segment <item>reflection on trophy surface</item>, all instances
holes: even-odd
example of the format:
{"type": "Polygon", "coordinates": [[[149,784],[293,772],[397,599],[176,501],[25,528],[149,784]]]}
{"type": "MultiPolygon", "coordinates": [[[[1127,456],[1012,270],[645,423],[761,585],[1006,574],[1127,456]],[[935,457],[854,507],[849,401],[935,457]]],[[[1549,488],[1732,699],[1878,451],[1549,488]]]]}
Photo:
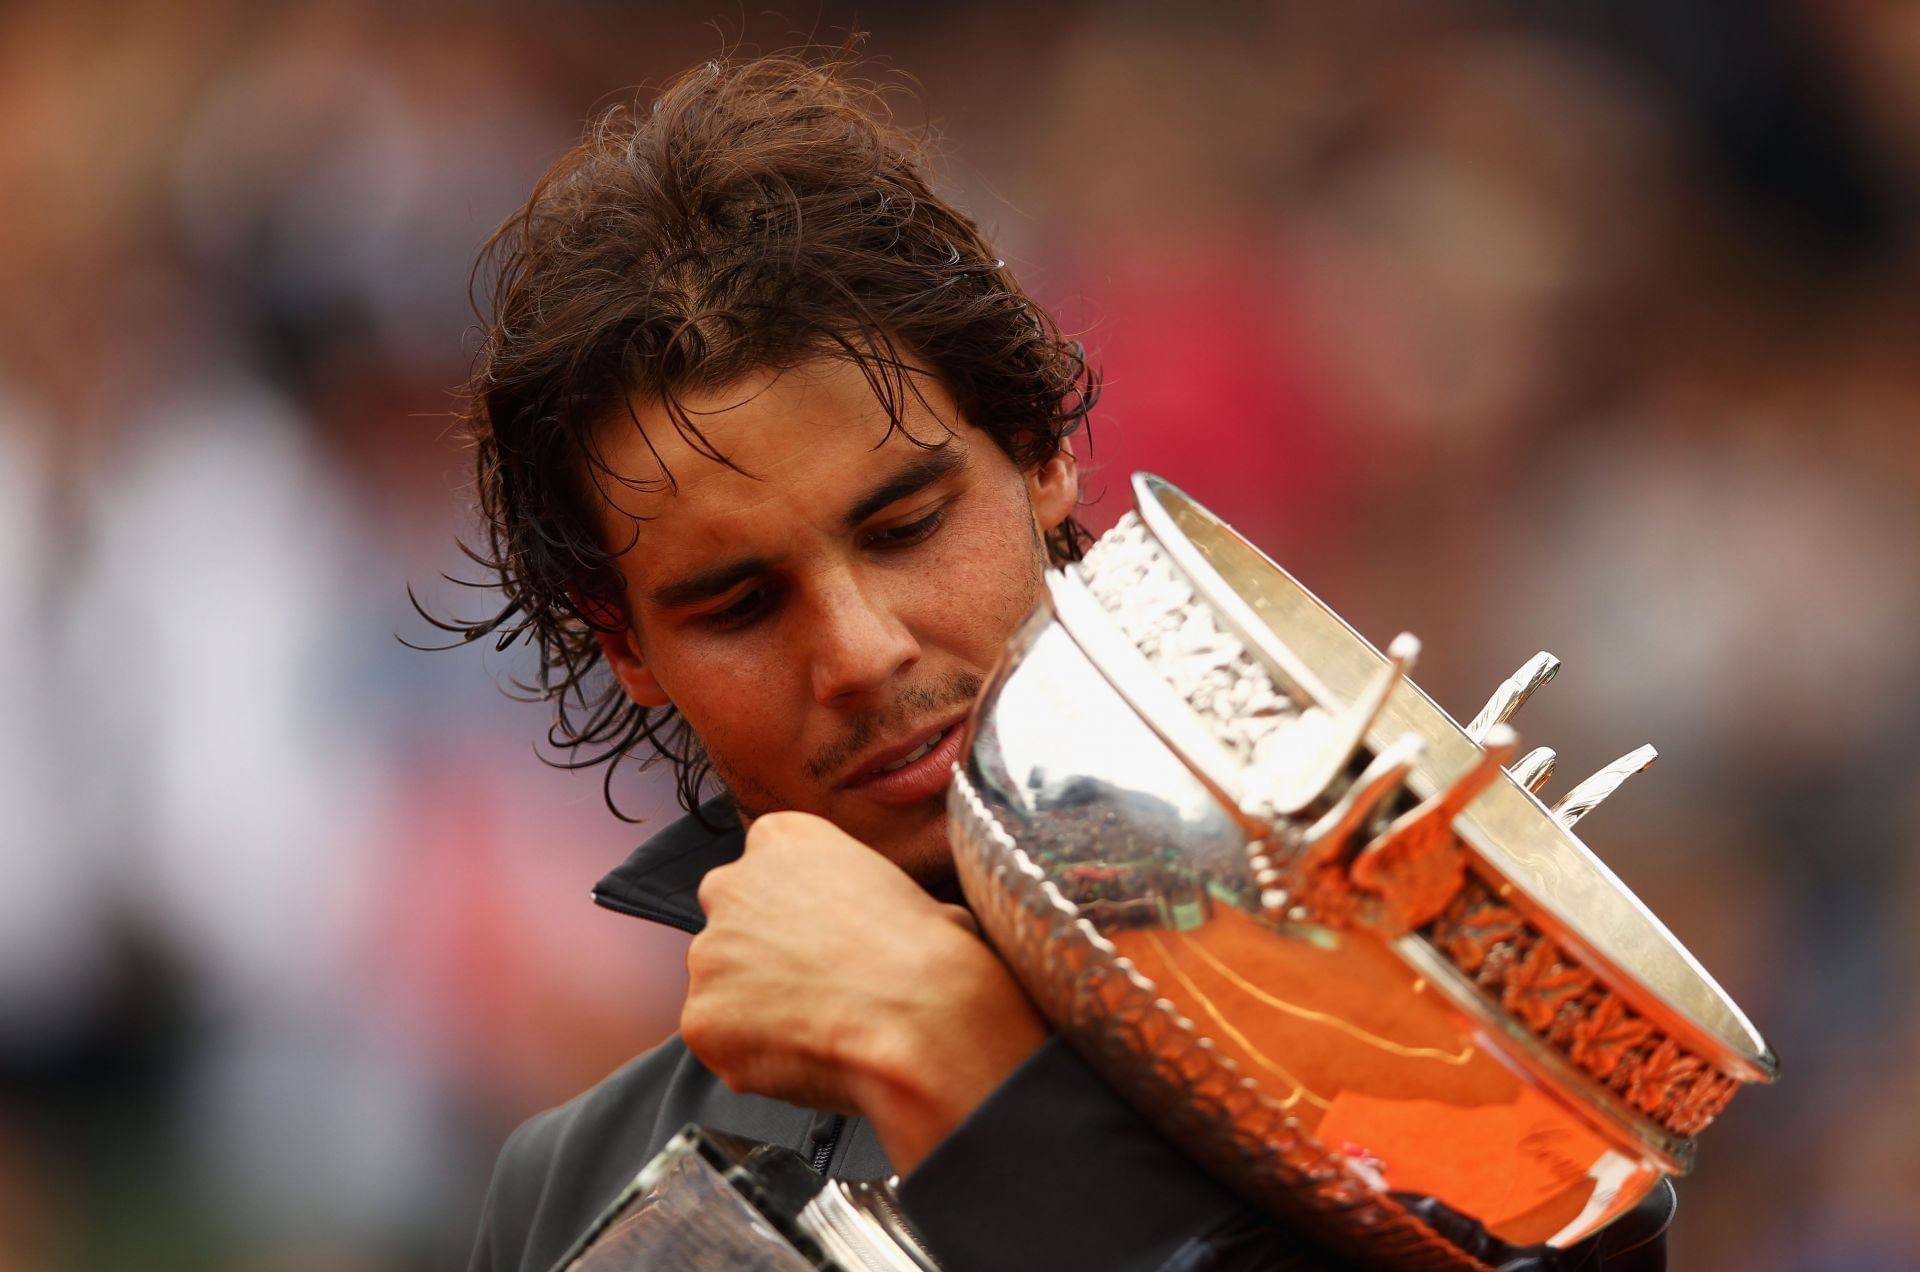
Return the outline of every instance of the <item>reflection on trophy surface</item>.
{"type": "Polygon", "coordinates": [[[1403,635],[1382,655],[1237,535],[1164,481],[1140,475],[1131,513],[1076,566],[1058,572],[981,697],[950,800],[957,868],[984,930],[1056,1027],[1163,1130],[1241,1191],[1355,1256],[1403,1267],[1478,1267],[1500,1246],[1571,1245],[1613,1220],[1690,1163],[1694,1140],[1741,1084],[1775,1076],[1772,1052],[1711,978],[1570,830],[1654,753],[1642,747],[1545,805],[1553,752],[1519,753],[1508,717],[1560,667],[1547,653],[1528,661],[1464,729],[1405,679],[1419,643],[1403,635]]]}

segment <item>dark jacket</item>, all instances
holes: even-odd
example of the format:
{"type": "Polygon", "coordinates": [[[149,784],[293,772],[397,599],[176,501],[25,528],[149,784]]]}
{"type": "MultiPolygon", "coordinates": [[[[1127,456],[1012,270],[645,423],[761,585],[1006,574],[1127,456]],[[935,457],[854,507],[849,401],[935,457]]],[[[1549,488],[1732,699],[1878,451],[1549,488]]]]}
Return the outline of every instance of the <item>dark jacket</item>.
{"type": "MultiPolygon", "coordinates": [[[[902,1205],[949,1272],[1030,1268],[1203,1272],[1345,1266],[1253,1209],[1190,1162],[1116,1095],[1057,1037],[1042,1046],[900,1184],[902,1205]]],[[[892,1170],[867,1124],[729,1090],[674,1037],[565,1105],[535,1117],[510,1136],[495,1169],[471,1266],[474,1272],[548,1272],[636,1173],[682,1126],[694,1123],[803,1151],[828,1173],[843,1178],[885,1177],[892,1170]]],[[[728,828],[714,834],[686,817],[650,840],[594,888],[595,901],[611,909],[696,933],[703,925],[695,890],[706,871],[740,856],[745,836],[717,802],[702,811],[728,828]]],[[[1655,1272],[1664,1267],[1664,1231],[1672,1213],[1672,1190],[1664,1184],[1641,1207],[1562,1259],[1515,1258],[1503,1267],[1655,1272]]]]}

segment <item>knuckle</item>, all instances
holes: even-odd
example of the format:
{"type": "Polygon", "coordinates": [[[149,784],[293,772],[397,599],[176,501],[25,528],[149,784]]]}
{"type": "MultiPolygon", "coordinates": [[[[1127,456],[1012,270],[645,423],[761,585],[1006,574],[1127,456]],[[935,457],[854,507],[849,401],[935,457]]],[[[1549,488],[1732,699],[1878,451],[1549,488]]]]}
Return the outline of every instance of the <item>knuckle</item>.
{"type": "Polygon", "coordinates": [[[736,868],[731,865],[723,865],[710,870],[701,880],[695,894],[701,909],[709,915],[718,906],[724,903],[736,868]]]}
{"type": "Polygon", "coordinates": [[[724,980],[729,970],[735,964],[729,952],[729,941],[722,935],[716,935],[710,927],[687,946],[685,964],[691,989],[705,988],[724,980]]]}
{"type": "Polygon", "coordinates": [[[691,1053],[704,1061],[711,1052],[712,1044],[705,1017],[697,1011],[689,1010],[683,1013],[680,1023],[680,1030],[682,1041],[691,1053]]]}
{"type": "Polygon", "coordinates": [[[749,850],[763,850],[769,846],[788,842],[800,834],[807,820],[806,814],[788,810],[766,813],[756,818],[747,833],[746,842],[749,850]]]}

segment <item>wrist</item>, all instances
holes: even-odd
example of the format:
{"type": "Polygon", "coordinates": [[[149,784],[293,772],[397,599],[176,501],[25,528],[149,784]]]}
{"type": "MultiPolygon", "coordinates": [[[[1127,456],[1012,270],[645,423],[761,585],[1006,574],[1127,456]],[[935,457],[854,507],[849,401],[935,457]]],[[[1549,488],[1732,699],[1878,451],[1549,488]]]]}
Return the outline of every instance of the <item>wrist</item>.
{"type": "Polygon", "coordinates": [[[952,945],[926,971],[922,992],[909,1009],[887,1013],[866,1031],[862,1054],[850,1067],[856,1075],[852,1093],[859,1112],[870,1122],[896,1171],[906,1175],[1047,1039],[1050,1030],[1007,969],[981,940],[954,928],[952,945]]]}

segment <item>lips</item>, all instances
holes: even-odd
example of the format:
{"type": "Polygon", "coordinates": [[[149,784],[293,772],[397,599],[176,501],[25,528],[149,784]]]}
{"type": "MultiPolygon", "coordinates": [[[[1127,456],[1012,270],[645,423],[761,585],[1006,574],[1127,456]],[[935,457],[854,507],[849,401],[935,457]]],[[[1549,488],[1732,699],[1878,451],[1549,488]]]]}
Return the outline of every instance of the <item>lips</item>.
{"type": "Polygon", "coordinates": [[[931,751],[941,739],[944,730],[929,737],[923,744],[908,755],[872,771],[872,775],[882,774],[895,771],[931,751]]]}
{"type": "Polygon", "coordinates": [[[958,759],[964,732],[964,716],[862,757],[854,768],[855,776],[841,783],[842,789],[885,802],[908,802],[939,794],[948,784],[953,763],[958,759]]]}

